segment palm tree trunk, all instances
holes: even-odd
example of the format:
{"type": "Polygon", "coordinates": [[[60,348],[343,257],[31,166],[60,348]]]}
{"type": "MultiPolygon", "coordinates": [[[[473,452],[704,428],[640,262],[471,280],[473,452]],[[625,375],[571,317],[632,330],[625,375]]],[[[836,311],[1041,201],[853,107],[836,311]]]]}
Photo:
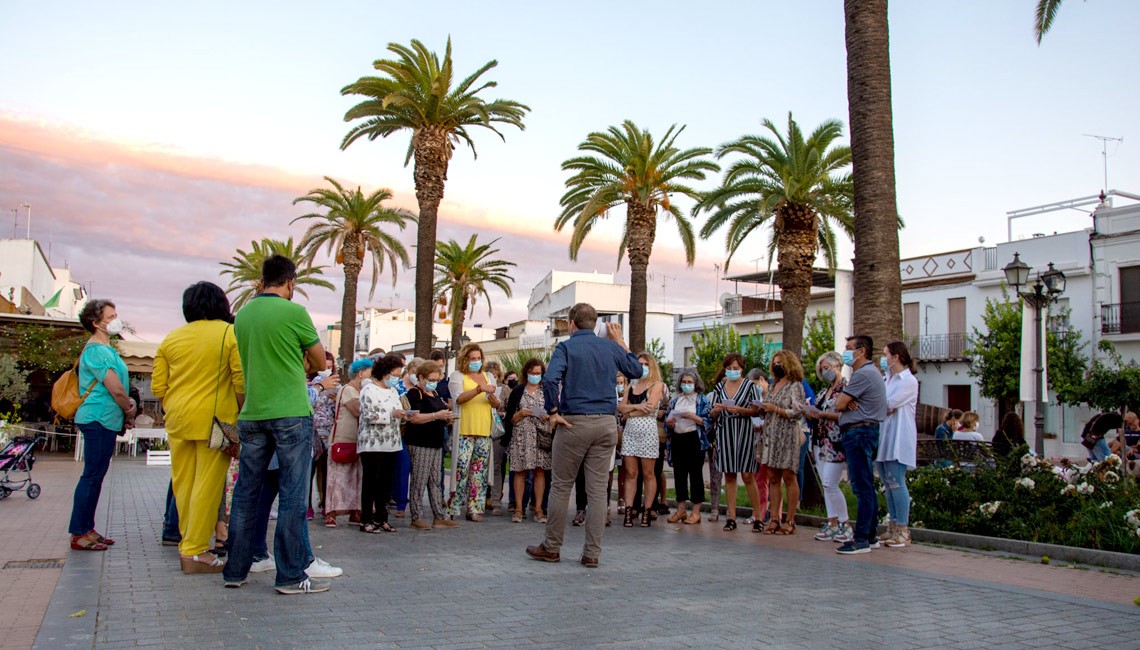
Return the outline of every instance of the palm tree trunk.
{"type": "Polygon", "coordinates": [[[628,236],[627,253],[631,270],[631,279],[629,315],[629,346],[632,351],[641,352],[646,350],[646,319],[648,292],[647,281],[647,269],[655,237],[655,213],[651,209],[632,201],[627,203],[627,232],[628,236]]]}
{"type": "Polygon", "coordinates": [[[780,209],[784,213],[778,221],[783,225],[780,234],[778,254],[783,322],[782,335],[782,349],[801,356],[805,316],[810,299],[817,240],[816,222],[810,210],[802,206],[792,206],[780,209]]]}
{"type": "Polygon", "coordinates": [[[341,326],[341,338],[339,352],[342,380],[348,380],[348,367],[355,359],[355,336],[357,293],[361,263],[358,255],[359,241],[351,237],[346,237],[343,250],[344,270],[344,293],[342,301],[341,326]]]}
{"type": "Polygon", "coordinates": [[[414,174],[419,213],[417,236],[415,282],[415,338],[414,355],[421,358],[428,358],[432,346],[433,294],[434,267],[436,251],[438,207],[443,197],[450,151],[447,135],[445,131],[424,129],[414,133],[413,140],[415,163],[414,174]]]}
{"type": "Polygon", "coordinates": [[[854,304],[854,332],[871,336],[878,347],[900,337],[902,332],[901,283],[899,271],[898,217],[896,204],[887,0],[844,0],[846,35],[849,109],[854,188],[854,237],[855,253],[853,282],[858,295],[854,304]]]}

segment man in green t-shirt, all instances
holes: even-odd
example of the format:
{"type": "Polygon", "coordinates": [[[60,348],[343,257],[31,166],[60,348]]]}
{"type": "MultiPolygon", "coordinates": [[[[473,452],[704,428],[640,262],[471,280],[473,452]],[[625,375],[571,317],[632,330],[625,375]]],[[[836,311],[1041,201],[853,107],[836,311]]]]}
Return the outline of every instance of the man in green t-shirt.
{"type": "Polygon", "coordinates": [[[296,281],[296,264],[285,256],[273,255],[265,259],[262,271],[263,291],[236,314],[234,329],[246,384],[246,395],[238,423],[242,445],[239,473],[231,508],[229,559],[223,572],[226,587],[240,587],[246,581],[253,559],[256,513],[259,496],[274,453],[279,464],[279,504],[274,546],[276,561],[276,590],[285,594],[310,593],[329,590],[329,581],[311,580],[304,571],[310,559],[306,512],[312,448],[313,424],[306,383],[306,367],[325,367],[325,353],[311,319],[304,307],[292,302],[296,281]]]}

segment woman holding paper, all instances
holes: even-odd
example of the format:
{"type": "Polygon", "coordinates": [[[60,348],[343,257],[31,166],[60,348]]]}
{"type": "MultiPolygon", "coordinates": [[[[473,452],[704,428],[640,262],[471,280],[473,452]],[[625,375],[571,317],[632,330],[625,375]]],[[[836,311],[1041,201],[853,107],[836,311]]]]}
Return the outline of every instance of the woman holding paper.
{"type": "Polygon", "coordinates": [[[750,502],[757,511],[761,508],[755,478],[758,467],[756,457],[756,436],[751,418],[757,415],[759,410],[755,403],[758,398],[757,386],[743,377],[745,362],[743,356],[737,353],[730,353],[723,358],[722,367],[716,378],[716,387],[713,392],[715,403],[711,410],[714,426],[714,444],[717,450],[717,464],[724,476],[727,501],[727,520],[723,530],[732,531],[737,528],[736,515],[736,496],[737,474],[742,474],[750,502]]]}

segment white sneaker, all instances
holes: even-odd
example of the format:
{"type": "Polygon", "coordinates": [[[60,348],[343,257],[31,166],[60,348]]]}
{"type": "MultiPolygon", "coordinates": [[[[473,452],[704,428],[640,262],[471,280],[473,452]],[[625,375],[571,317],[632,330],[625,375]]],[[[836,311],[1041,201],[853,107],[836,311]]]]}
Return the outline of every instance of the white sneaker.
{"type": "Polygon", "coordinates": [[[833,539],[833,541],[841,544],[854,540],[853,531],[849,523],[845,522],[840,524],[837,534],[833,539]]]}
{"type": "Polygon", "coordinates": [[[270,554],[267,558],[251,563],[250,572],[254,573],[258,573],[271,571],[275,571],[275,558],[270,554]]]}
{"type": "Polygon", "coordinates": [[[836,536],[840,533],[840,528],[836,526],[832,526],[825,523],[818,533],[813,537],[817,540],[822,541],[830,541],[835,540],[836,536]]]}
{"type": "Polygon", "coordinates": [[[315,558],[311,564],[305,569],[305,573],[312,578],[333,578],[341,576],[344,572],[341,568],[333,566],[319,558],[315,558]]]}

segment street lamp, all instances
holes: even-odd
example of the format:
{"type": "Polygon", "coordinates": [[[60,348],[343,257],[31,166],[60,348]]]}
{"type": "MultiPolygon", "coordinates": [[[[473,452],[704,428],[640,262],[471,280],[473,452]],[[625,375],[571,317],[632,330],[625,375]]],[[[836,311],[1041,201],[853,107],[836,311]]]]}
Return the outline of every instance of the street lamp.
{"type": "Polygon", "coordinates": [[[1050,262],[1046,271],[1038,274],[1037,278],[1030,285],[1029,278],[1031,268],[1019,258],[1019,254],[1015,253],[1013,261],[1004,267],[1007,284],[1013,286],[1015,291],[1034,308],[1035,316],[1035,406],[1034,427],[1035,433],[1034,450],[1038,457],[1044,457],[1044,417],[1045,381],[1042,359],[1043,342],[1041,330],[1043,309],[1056,300],[1066,290],[1066,276],[1050,262]],[[1024,285],[1026,292],[1019,291],[1024,285]]]}

